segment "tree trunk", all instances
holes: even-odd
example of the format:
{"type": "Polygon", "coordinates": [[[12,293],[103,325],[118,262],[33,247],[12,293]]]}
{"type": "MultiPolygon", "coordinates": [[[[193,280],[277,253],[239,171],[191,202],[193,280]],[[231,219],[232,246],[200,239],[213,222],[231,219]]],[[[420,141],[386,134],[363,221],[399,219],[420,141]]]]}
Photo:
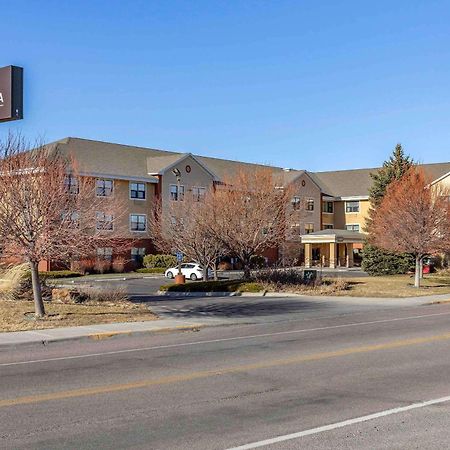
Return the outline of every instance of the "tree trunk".
{"type": "Polygon", "coordinates": [[[204,265],[203,268],[203,281],[208,281],[208,273],[209,267],[208,265],[204,265]]]}
{"type": "Polygon", "coordinates": [[[250,257],[246,258],[243,258],[242,260],[244,275],[243,273],[243,278],[247,280],[250,279],[251,275],[250,264],[250,257]]]}
{"type": "Polygon", "coordinates": [[[415,280],[414,284],[415,288],[420,288],[420,283],[421,275],[420,277],[421,263],[421,258],[420,256],[416,256],[415,267],[415,280]]]}
{"type": "Polygon", "coordinates": [[[420,261],[420,279],[423,279],[423,258],[421,258],[420,261]]]}
{"type": "Polygon", "coordinates": [[[31,271],[32,285],[33,295],[35,307],[35,317],[43,317],[45,314],[45,309],[42,297],[41,285],[39,277],[38,266],[37,262],[30,262],[31,271]]]}
{"type": "Polygon", "coordinates": [[[213,269],[214,273],[214,281],[217,281],[218,279],[218,272],[217,274],[218,267],[217,260],[214,260],[214,265],[213,269]]]}

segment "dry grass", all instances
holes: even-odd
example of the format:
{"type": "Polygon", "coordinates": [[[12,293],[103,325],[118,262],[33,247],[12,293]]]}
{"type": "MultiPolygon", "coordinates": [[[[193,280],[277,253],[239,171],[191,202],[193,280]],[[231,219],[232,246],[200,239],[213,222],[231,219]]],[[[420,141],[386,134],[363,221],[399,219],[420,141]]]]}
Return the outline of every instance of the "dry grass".
{"type": "Polygon", "coordinates": [[[0,332],[11,331],[36,330],[41,329],[74,326],[121,322],[130,322],[156,320],[157,318],[144,304],[134,304],[130,302],[123,302],[119,304],[92,303],[76,304],[62,304],[46,303],[46,307],[47,317],[37,320],[33,318],[34,304],[30,301],[18,301],[0,300],[0,332]]]}
{"type": "Polygon", "coordinates": [[[422,281],[422,287],[419,289],[414,288],[414,278],[408,275],[398,275],[374,277],[354,278],[342,278],[340,279],[348,283],[348,289],[334,292],[330,295],[346,296],[345,295],[357,297],[391,297],[399,298],[440,294],[450,294],[450,276],[435,274],[426,276],[422,281]]]}
{"type": "Polygon", "coordinates": [[[12,292],[16,291],[20,286],[23,281],[25,275],[29,269],[29,265],[25,263],[19,265],[13,266],[5,270],[0,273],[0,295],[10,297],[12,292]]]}

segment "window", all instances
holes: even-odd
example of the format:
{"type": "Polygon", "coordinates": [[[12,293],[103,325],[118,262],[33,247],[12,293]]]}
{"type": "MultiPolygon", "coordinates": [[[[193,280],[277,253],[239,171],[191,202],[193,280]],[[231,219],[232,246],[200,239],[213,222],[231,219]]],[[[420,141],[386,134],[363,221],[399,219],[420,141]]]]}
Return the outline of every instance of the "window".
{"type": "Polygon", "coordinates": [[[181,186],[175,185],[170,185],[170,199],[173,201],[182,201],[184,198],[184,186],[180,185],[181,186]]]}
{"type": "Polygon", "coordinates": [[[68,175],[65,179],[64,181],[67,191],[71,194],[75,195],[79,193],[79,186],[78,179],[72,175],[68,175]]]}
{"type": "Polygon", "coordinates": [[[308,199],[306,203],[306,210],[309,211],[314,211],[314,199],[308,199]]]}
{"type": "Polygon", "coordinates": [[[344,204],[346,205],[346,210],[345,208],[346,213],[358,213],[359,211],[359,201],[348,201],[344,204]]]}
{"type": "Polygon", "coordinates": [[[301,227],[299,223],[293,223],[295,224],[291,224],[292,235],[301,235],[301,227]]]}
{"type": "Polygon", "coordinates": [[[301,199],[299,196],[294,196],[291,201],[293,209],[296,210],[300,209],[301,199]]]}
{"type": "Polygon", "coordinates": [[[206,193],[206,188],[204,187],[193,187],[192,190],[194,201],[200,202],[203,201],[204,198],[206,193]]]}
{"type": "Polygon", "coordinates": [[[96,193],[97,197],[108,197],[112,195],[113,191],[113,180],[107,179],[96,179],[96,193]]]}
{"type": "Polygon", "coordinates": [[[145,200],[146,196],[146,188],[145,183],[139,183],[131,182],[130,185],[130,198],[132,199],[145,200]]]}
{"type": "Polygon", "coordinates": [[[306,234],[310,234],[310,233],[314,232],[314,224],[312,223],[306,223],[305,226],[305,232],[306,234]]]}
{"type": "Polygon", "coordinates": [[[332,229],[334,228],[333,224],[324,224],[323,227],[324,230],[331,229],[332,229]]]}
{"type": "Polygon", "coordinates": [[[102,212],[97,212],[96,215],[96,229],[99,230],[112,231],[113,229],[113,216],[109,214],[106,214],[102,212]]]}
{"type": "Polygon", "coordinates": [[[358,224],[347,224],[346,226],[346,230],[350,231],[354,231],[359,232],[360,230],[360,225],[358,224]]]}
{"type": "Polygon", "coordinates": [[[97,248],[97,258],[109,261],[113,260],[112,259],[112,248],[110,247],[107,247],[103,248],[97,248]]]}
{"type": "Polygon", "coordinates": [[[79,213],[75,211],[70,213],[66,212],[62,214],[62,221],[66,223],[68,228],[75,229],[79,228],[79,213]]]}
{"type": "Polygon", "coordinates": [[[138,248],[135,247],[131,248],[131,260],[136,263],[141,263],[144,256],[145,256],[146,252],[146,248],[138,248]]]}
{"type": "Polygon", "coordinates": [[[131,214],[130,217],[130,227],[131,231],[135,231],[142,232],[146,231],[146,215],[138,214],[131,214]]]}
{"type": "Polygon", "coordinates": [[[334,210],[333,207],[334,206],[332,201],[325,201],[323,202],[322,203],[322,211],[325,213],[333,213],[334,210]]]}

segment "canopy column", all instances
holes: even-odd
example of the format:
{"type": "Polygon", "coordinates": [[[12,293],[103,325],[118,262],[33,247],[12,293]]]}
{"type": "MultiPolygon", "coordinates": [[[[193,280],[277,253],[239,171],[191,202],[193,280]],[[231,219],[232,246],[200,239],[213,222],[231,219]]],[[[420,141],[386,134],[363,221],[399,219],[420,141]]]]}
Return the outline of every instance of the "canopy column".
{"type": "Polygon", "coordinates": [[[305,266],[306,268],[310,268],[312,263],[312,244],[308,243],[305,243],[305,266]]]}
{"type": "Polygon", "coordinates": [[[354,266],[353,253],[353,243],[347,243],[346,246],[346,254],[347,252],[346,261],[346,267],[349,268],[353,267],[354,266]]]}
{"type": "Polygon", "coordinates": [[[330,243],[329,246],[329,267],[332,268],[336,268],[337,262],[337,247],[336,243],[330,243]]]}

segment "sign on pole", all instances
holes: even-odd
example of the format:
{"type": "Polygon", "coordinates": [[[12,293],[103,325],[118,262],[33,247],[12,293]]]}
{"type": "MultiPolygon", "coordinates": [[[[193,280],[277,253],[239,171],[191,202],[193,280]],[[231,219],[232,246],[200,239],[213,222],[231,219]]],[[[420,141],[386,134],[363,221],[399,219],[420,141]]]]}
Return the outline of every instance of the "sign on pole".
{"type": "Polygon", "coordinates": [[[15,66],[8,66],[6,67],[0,68],[0,122],[3,122],[23,119],[23,68],[15,66]]]}
{"type": "Polygon", "coordinates": [[[178,262],[182,262],[183,258],[183,253],[179,251],[176,253],[176,257],[178,262]]]}

